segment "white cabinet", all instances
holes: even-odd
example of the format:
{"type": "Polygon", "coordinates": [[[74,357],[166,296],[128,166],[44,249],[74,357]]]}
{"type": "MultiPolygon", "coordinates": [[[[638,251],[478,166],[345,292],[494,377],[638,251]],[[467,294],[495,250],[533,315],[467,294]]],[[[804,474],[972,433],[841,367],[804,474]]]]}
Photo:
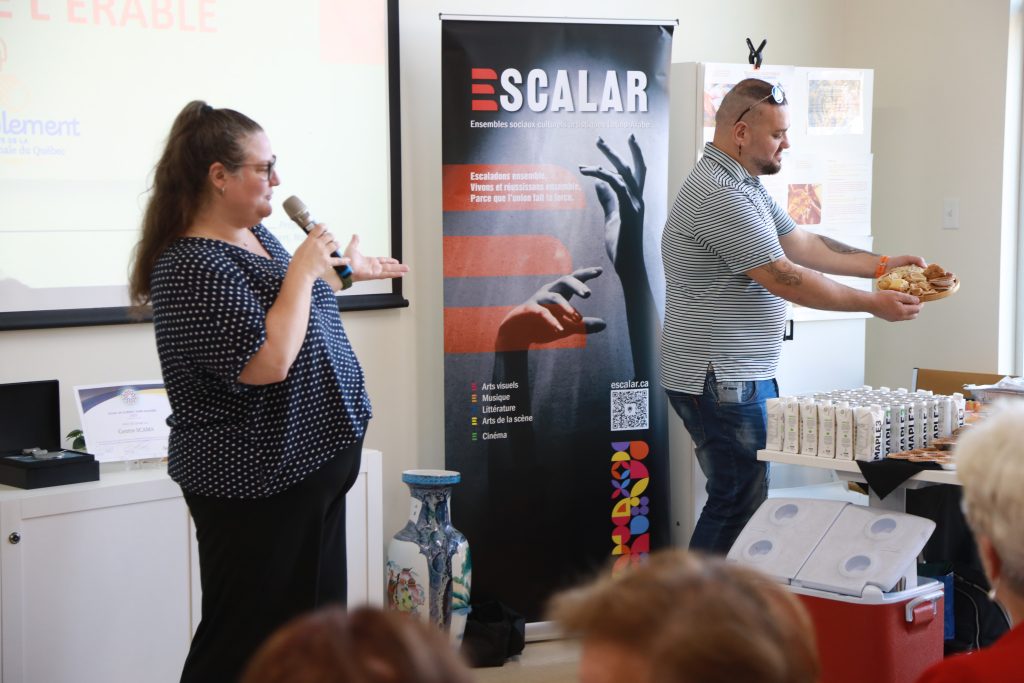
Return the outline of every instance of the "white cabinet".
{"type": "MultiPolygon", "coordinates": [[[[127,471],[104,472],[98,482],[27,491],[0,486],[0,671],[3,683],[120,683],[177,681],[199,615],[200,601],[199,576],[193,529],[181,492],[162,467],[127,471]]],[[[347,500],[350,603],[383,603],[383,554],[380,451],[365,451],[359,477],[347,500]]]]}
{"type": "Polygon", "coordinates": [[[358,478],[346,498],[346,531],[348,566],[348,604],[352,606],[363,604],[383,606],[385,593],[384,574],[383,507],[381,451],[364,450],[358,478]]]}
{"type": "Polygon", "coordinates": [[[191,522],[180,491],[162,469],[103,474],[99,482],[25,491],[4,487],[0,497],[0,631],[3,681],[32,683],[160,681],[176,681],[191,638],[191,579],[199,576],[190,550],[191,522]]]}

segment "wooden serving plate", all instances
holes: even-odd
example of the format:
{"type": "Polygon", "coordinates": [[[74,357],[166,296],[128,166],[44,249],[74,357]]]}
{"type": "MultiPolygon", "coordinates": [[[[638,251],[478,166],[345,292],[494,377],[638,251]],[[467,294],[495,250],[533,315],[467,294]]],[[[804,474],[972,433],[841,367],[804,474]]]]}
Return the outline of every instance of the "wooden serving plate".
{"type": "Polygon", "coordinates": [[[921,302],[929,302],[939,300],[951,296],[957,292],[960,286],[960,282],[959,278],[954,277],[954,283],[952,287],[946,291],[938,292],[933,294],[923,295],[919,297],[921,302]]]}

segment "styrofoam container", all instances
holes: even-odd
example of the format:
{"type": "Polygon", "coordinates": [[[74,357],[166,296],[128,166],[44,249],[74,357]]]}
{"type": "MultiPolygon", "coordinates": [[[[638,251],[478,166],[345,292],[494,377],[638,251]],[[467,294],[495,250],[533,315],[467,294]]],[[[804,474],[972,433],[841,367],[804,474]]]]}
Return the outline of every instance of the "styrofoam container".
{"type": "Polygon", "coordinates": [[[914,683],[927,668],[943,658],[943,620],[944,598],[942,584],[934,579],[921,578],[915,588],[896,592],[884,593],[874,587],[868,587],[863,596],[851,597],[798,586],[790,586],[809,612],[815,628],[817,644],[822,669],[820,680],[829,683],[914,683]]]}

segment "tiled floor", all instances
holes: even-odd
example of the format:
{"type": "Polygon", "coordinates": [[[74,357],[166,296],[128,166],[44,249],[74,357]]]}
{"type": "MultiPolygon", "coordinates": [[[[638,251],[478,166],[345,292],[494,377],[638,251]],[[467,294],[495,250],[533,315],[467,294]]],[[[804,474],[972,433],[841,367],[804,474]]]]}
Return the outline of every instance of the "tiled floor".
{"type": "Polygon", "coordinates": [[[528,643],[523,653],[500,667],[474,669],[474,673],[477,683],[573,683],[578,679],[576,674],[579,656],[579,645],[575,642],[563,639],[528,643]]]}

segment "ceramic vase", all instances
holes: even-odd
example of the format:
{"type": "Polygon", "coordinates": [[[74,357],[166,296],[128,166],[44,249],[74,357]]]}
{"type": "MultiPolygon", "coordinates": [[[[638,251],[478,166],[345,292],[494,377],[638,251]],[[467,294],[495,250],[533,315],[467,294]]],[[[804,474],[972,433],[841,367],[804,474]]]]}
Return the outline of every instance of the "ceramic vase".
{"type": "Polygon", "coordinates": [[[444,470],[409,470],[402,473],[402,481],[409,486],[412,500],[408,522],[389,542],[386,565],[387,585],[386,604],[388,608],[410,613],[432,623],[449,634],[453,644],[461,641],[469,611],[469,596],[471,576],[471,563],[468,543],[463,535],[450,524],[450,498],[452,487],[460,481],[461,473],[444,470]]]}

